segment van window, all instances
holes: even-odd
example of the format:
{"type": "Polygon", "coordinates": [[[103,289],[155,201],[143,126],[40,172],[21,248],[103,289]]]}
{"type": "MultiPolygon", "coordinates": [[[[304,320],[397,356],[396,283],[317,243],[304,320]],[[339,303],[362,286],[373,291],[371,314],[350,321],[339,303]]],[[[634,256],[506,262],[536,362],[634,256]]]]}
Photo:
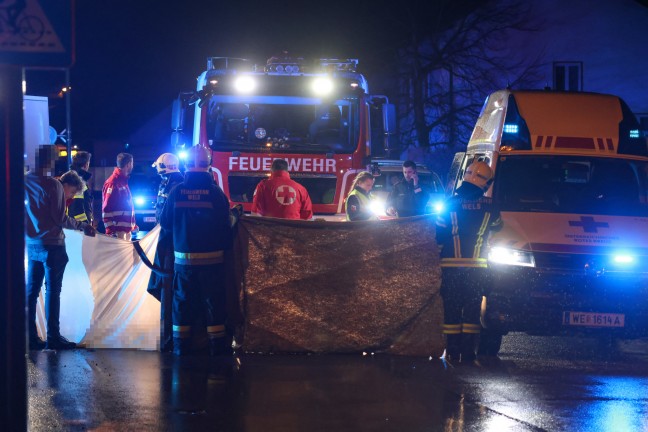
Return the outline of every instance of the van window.
{"type": "Polygon", "coordinates": [[[494,198],[499,204],[502,211],[520,211],[641,216],[648,216],[648,205],[646,201],[646,175],[648,168],[647,163],[638,161],[590,157],[558,156],[534,157],[517,156],[501,156],[499,162],[496,176],[494,198]]]}

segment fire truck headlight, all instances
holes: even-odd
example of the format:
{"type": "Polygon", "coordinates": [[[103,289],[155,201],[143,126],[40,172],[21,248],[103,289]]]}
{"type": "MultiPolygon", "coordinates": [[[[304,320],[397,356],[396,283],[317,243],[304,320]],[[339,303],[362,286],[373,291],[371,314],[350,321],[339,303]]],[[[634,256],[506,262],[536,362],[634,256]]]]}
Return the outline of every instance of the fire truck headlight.
{"type": "Polygon", "coordinates": [[[313,81],[312,85],[312,89],[314,93],[320,96],[324,96],[330,94],[333,89],[333,83],[330,79],[326,78],[318,78],[313,81]]]}
{"type": "Polygon", "coordinates": [[[242,76],[237,78],[234,82],[234,86],[237,91],[241,93],[250,93],[256,88],[256,84],[255,80],[251,77],[247,76],[242,76]]]}
{"type": "Polygon", "coordinates": [[[377,216],[386,216],[385,202],[381,200],[375,199],[370,202],[370,210],[377,216]]]}
{"type": "Polygon", "coordinates": [[[488,258],[489,263],[530,267],[535,267],[535,262],[532,253],[525,251],[501,247],[494,247],[489,251],[488,258]]]}

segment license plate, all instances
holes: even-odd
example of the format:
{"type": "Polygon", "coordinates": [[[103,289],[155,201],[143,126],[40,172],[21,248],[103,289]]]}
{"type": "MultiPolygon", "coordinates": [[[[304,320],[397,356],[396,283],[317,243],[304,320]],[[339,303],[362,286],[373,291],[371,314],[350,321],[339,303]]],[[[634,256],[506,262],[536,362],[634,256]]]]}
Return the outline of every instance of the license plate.
{"type": "Polygon", "coordinates": [[[156,222],[156,218],[154,217],[144,217],[143,220],[144,222],[149,223],[154,223],[156,222]]]}
{"type": "Polygon", "coordinates": [[[588,312],[566,311],[563,314],[563,325],[593,327],[606,327],[621,328],[625,326],[625,314],[603,313],[588,312]]]}

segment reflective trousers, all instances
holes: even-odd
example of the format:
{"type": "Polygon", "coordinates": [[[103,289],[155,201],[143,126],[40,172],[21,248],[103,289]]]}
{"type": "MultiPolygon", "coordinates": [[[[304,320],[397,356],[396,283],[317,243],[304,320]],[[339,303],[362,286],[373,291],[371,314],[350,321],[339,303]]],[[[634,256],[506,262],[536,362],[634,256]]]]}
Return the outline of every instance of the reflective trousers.
{"type": "Polygon", "coordinates": [[[173,335],[174,339],[188,340],[192,337],[193,327],[200,325],[206,327],[209,339],[225,338],[226,305],[225,282],[225,272],[223,263],[201,266],[187,266],[175,265],[173,288],[173,335]]]}
{"type": "Polygon", "coordinates": [[[443,333],[448,335],[465,333],[476,334],[481,332],[480,316],[482,296],[486,295],[490,290],[491,280],[488,269],[464,267],[442,267],[441,295],[443,299],[444,311],[444,320],[443,333]]]}

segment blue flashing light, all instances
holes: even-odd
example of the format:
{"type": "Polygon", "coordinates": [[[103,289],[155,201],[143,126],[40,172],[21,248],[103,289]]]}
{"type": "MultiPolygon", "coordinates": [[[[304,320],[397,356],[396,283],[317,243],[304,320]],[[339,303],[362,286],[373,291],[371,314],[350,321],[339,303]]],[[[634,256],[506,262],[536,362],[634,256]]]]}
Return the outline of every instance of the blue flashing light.
{"type": "Polygon", "coordinates": [[[518,134],[519,130],[519,126],[516,124],[505,124],[504,127],[504,133],[511,134],[518,134]]]}
{"type": "Polygon", "coordinates": [[[144,205],[146,202],[145,198],[141,196],[137,196],[133,198],[135,205],[140,206],[144,205]]]}
{"type": "Polygon", "coordinates": [[[629,137],[632,138],[640,138],[640,131],[638,129],[634,129],[629,131],[629,137]]]}
{"type": "Polygon", "coordinates": [[[627,254],[619,253],[621,254],[615,254],[613,258],[614,262],[618,264],[629,265],[633,264],[635,261],[635,257],[631,255],[627,254]]]}
{"type": "Polygon", "coordinates": [[[186,151],[182,151],[178,153],[178,157],[183,160],[185,160],[187,157],[187,153],[186,151]]]}
{"type": "Polygon", "coordinates": [[[443,201],[437,201],[439,202],[435,202],[433,206],[434,210],[436,213],[440,213],[445,209],[445,205],[443,201]]]}

